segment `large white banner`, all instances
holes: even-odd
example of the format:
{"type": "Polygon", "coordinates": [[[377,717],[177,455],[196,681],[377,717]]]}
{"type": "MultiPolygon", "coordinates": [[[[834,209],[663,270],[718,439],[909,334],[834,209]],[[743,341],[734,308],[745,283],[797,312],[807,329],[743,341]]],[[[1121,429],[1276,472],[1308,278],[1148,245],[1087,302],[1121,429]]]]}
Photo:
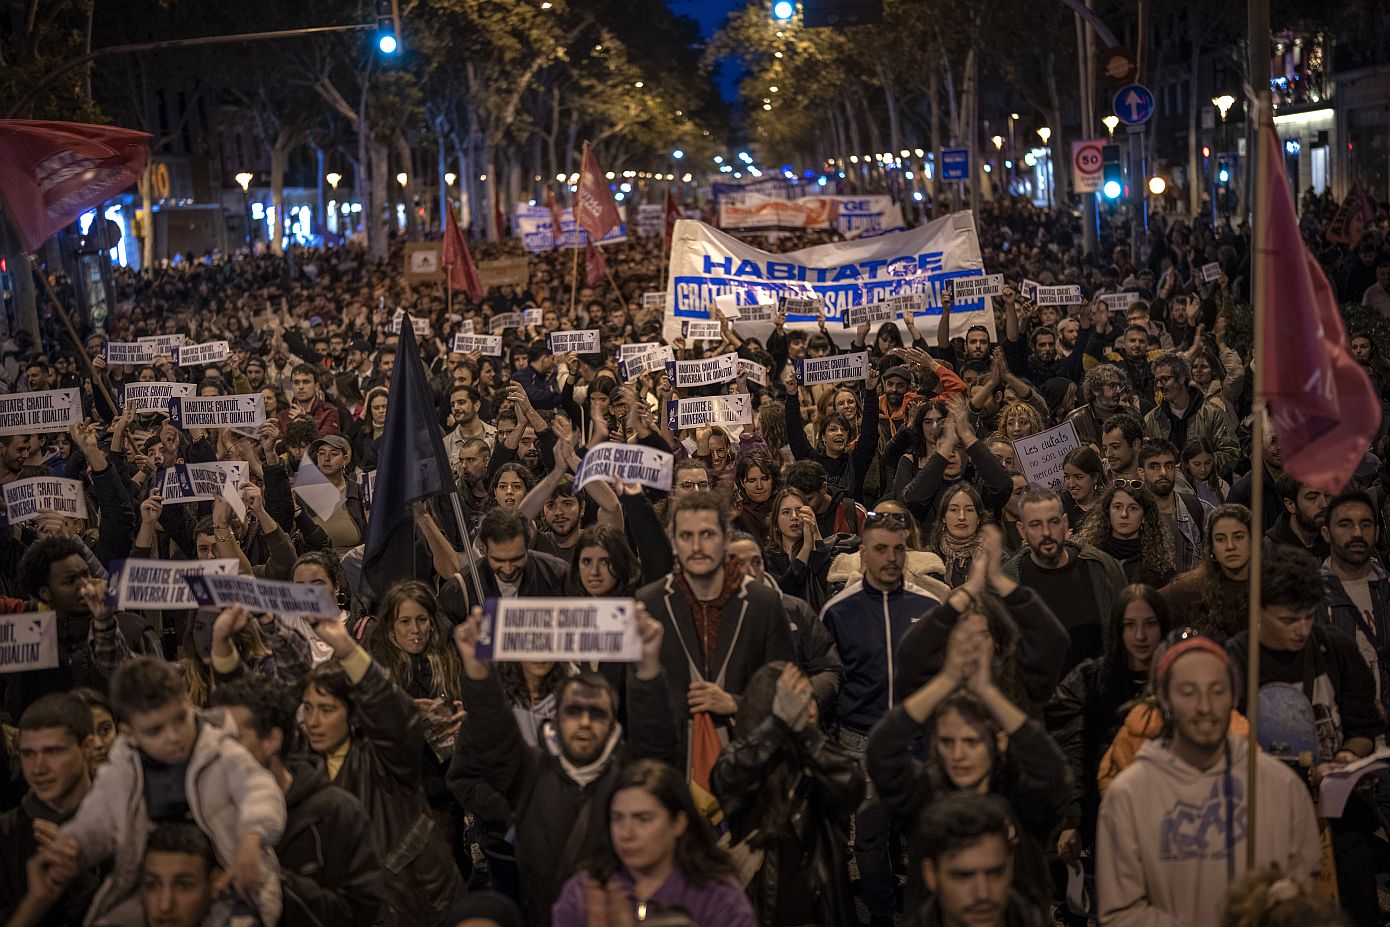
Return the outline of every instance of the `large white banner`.
{"type": "MultiPolygon", "coordinates": [[[[547,251],[555,247],[550,210],[543,205],[532,206],[526,203],[518,203],[513,216],[513,235],[521,239],[526,251],[536,253],[547,251]]],[[[573,209],[566,207],[561,212],[561,240],[558,247],[562,248],[585,247],[588,243],[589,235],[578,227],[574,220],[573,209]]],[[[608,232],[600,241],[604,243],[626,240],[627,226],[624,222],[608,232]]],[[[621,216],[623,210],[620,204],[619,211],[621,216]]]]}
{"type": "MultiPolygon", "coordinates": [[[[735,293],[740,306],[774,302],[783,297],[812,299],[825,305],[826,320],[837,340],[847,345],[855,334],[841,326],[845,308],[876,302],[895,296],[916,296],[917,331],[930,339],[940,318],[942,289],[953,279],[984,274],[972,212],[957,212],[912,230],[823,245],[784,254],[767,253],[695,220],[677,220],[669,267],[670,284],[663,334],[669,342],[681,333],[681,321],[709,320],[718,295],[735,293]]],[[[986,297],[956,302],[951,313],[951,335],[963,337],[970,325],[983,324],[994,338],[993,312],[986,297]]],[[[815,312],[788,312],[787,326],[809,332],[818,329],[815,312]]],[[[746,316],[733,323],[738,332],[766,338],[771,323],[747,323],[746,316]]]]}
{"type": "Polygon", "coordinates": [[[719,205],[719,226],[723,229],[755,230],[760,229],[834,229],[851,238],[866,234],[879,234],[904,228],[901,209],[890,196],[810,196],[788,199],[751,193],[740,193],[721,198],[719,205]]]}

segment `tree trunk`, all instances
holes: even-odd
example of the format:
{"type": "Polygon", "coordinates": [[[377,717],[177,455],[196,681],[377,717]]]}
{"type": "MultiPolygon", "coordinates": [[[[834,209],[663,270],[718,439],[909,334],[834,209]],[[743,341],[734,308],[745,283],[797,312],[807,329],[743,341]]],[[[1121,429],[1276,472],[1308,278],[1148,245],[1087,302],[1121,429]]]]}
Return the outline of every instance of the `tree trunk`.
{"type": "Polygon", "coordinates": [[[1190,44],[1188,119],[1188,180],[1187,184],[1189,215],[1194,220],[1201,212],[1201,195],[1205,182],[1199,157],[1198,126],[1199,116],[1198,80],[1201,55],[1201,43],[1196,40],[1198,24],[1196,8],[1192,7],[1188,16],[1188,36],[1190,44]]]}
{"type": "Polygon", "coordinates": [[[486,180],[483,186],[485,193],[485,216],[486,240],[491,243],[499,242],[499,232],[495,218],[501,193],[501,188],[497,174],[496,151],[490,143],[485,146],[484,162],[486,166],[486,180]]]}
{"type": "Polygon", "coordinates": [[[322,147],[314,145],[316,172],[316,188],[317,192],[315,221],[314,226],[320,236],[326,236],[327,230],[324,186],[325,180],[325,153],[322,147]]]}
{"type": "Polygon", "coordinates": [[[929,75],[930,137],[933,154],[933,166],[929,192],[934,202],[939,188],[939,174],[940,168],[939,157],[942,145],[940,96],[941,92],[941,69],[932,68],[929,75]]]}
{"type": "Polygon", "coordinates": [[[877,66],[878,74],[884,93],[888,118],[889,134],[889,145],[896,157],[902,149],[901,132],[898,109],[891,74],[881,59],[877,66]]]}
{"type": "Polygon", "coordinates": [[[449,186],[446,181],[445,176],[447,169],[446,144],[443,120],[439,119],[436,124],[437,149],[436,154],[437,160],[436,169],[439,193],[439,225],[441,229],[445,228],[447,222],[446,218],[451,208],[449,200],[449,186]]]}
{"type": "Polygon", "coordinates": [[[276,224],[271,235],[270,247],[273,254],[279,255],[283,253],[282,241],[286,224],[286,218],[284,210],[284,180],[293,139],[291,131],[283,127],[277,134],[272,146],[271,157],[271,192],[276,224]]]}
{"type": "Polygon", "coordinates": [[[394,140],[400,171],[406,174],[406,183],[403,187],[398,184],[406,218],[406,229],[411,241],[421,241],[421,225],[415,200],[415,192],[418,188],[419,179],[414,169],[412,151],[402,132],[397,132],[394,140]]]}
{"type": "Polygon", "coordinates": [[[364,209],[365,221],[368,231],[368,251],[370,259],[378,261],[383,260],[388,256],[391,224],[388,184],[389,168],[389,150],[385,144],[374,138],[369,138],[367,143],[369,154],[370,195],[364,209]]]}

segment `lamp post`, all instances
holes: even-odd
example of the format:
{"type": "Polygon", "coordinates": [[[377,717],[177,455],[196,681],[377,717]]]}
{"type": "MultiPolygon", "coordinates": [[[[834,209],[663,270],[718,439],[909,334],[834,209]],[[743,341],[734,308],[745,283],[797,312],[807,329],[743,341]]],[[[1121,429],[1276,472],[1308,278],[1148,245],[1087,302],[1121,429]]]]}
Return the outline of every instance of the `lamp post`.
{"type": "Polygon", "coordinates": [[[243,171],[234,176],[243,192],[244,217],[248,252],[253,251],[253,245],[249,204],[249,186],[254,177],[252,173],[243,171]]]}
{"type": "Polygon", "coordinates": [[[1018,113],[1010,113],[1008,123],[1008,141],[1011,154],[1010,158],[1011,162],[1014,166],[1010,169],[1010,182],[1012,187],[1019,158],[1017,151],[1014,131],[1015,123],[1020,118],[1018,113]]]}
{"type": "Polygon", "coordinates": [[[1106,128],[1108,133],[1109,139],[1113,142],[1114,133],[1120,121],[1117,115],[1111,114],[1102,118],[1102,122],[1106,128]]]}
{"type": "Polygon", "coordinates": [[[1047,196],[1047,203],[1049,210],[1053,207],[1053,198],[1051,176],[1051,153],[1049,143],[1052,132],[1051,127],[1043,126],[1038,129],[1037,133],[1042,140],[1045,151],[1044,174],[1044,184],[1047,196]]]}
{"type": "MultiPolygon", "coordinates": [[[[1227,114],[1235,102],[1234,97],[1228,93],[1223,93],[1212,98],[1212,102],[1219,112],[1221,119],[1221,126],[1217,162],[1219,164],[1223,163],[1221,156],[1227,149],[1227,114]]],[[[1216,187],[1213,183],[1212,192],[1213,214],[1216,215],[1216,187]]]]}

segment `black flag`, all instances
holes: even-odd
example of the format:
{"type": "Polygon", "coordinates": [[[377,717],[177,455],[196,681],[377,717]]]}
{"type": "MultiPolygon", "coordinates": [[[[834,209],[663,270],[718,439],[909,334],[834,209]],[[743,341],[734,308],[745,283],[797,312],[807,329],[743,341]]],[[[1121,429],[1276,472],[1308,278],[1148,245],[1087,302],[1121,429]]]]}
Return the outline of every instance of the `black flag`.
{"type": "Polygon", "coordinates": [[[388,410],[378,456],[378,467],[364,551],[363,569],[366,580],[379,600],[393,582],[415,578],[416,549],[410,505],[415,501],[452,492],[452,474],[412,326],[407,315],[402,322],[394,369],[389,387],[388,410]]]}

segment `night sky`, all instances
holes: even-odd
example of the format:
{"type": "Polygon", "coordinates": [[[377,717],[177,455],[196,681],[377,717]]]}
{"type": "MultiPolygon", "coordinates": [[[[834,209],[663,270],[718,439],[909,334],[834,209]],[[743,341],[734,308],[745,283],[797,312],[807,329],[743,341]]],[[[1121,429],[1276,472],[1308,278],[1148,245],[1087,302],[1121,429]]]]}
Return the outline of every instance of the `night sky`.
{"type": "MultiPolygon", "coordinates": [[[[720,28],[731,11],[745,5],[748,0],[667,0],[670,7],[678,14],[691,17],[699,23],[702,37],[708,39],[720,28]]],[[[727,61],[717,72],[717,84],[724,99],[732,103],[737,101],[737,90],[742,70],[727,61]]]]}

